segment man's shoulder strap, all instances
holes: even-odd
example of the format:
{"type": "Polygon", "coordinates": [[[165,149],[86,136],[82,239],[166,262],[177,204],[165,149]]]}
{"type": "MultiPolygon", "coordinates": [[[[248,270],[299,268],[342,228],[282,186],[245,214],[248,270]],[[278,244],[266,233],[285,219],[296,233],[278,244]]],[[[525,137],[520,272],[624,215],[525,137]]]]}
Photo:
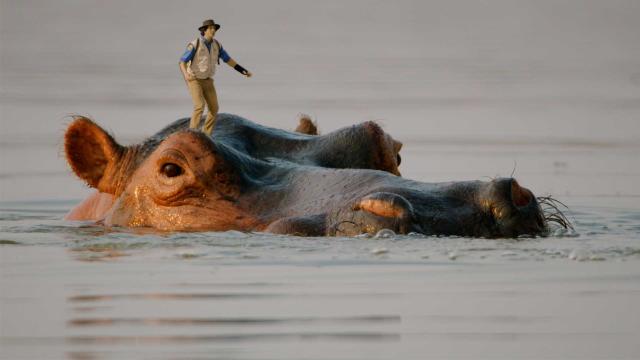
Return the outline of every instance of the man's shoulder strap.
{"type": "Polygon", "coordinates": [[[199,38],[198,37],[195,41],[194,49],[195,53],[194,51],[194,57],[196,52],[197,54],[198,48],[200,44],[199,38]]]}
{"type": "Polygon", "coordinates": [[[219,43],[217,39],[213,39],[217,45],[218,50],[217,63],[219,66],[220,62],[220,55],[221,51],[220,51],[222,48],[221,44],[219,43]]]}
{"type": "Polygon", "coordinates": [[[189,49],[189,48],[194,51],[197,51],[199,46],[199,38],[197,38],[191,41],[187,44],[187,48],[189,49]]]}

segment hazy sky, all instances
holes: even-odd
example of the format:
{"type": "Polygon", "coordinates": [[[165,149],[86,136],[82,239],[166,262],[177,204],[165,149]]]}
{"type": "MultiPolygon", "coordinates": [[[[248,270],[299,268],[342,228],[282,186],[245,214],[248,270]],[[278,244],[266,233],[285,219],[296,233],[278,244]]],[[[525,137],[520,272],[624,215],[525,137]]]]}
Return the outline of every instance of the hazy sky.
{"type": "Polygon", "coordinates": [[[545,127],[561,123],[555,130],[569,136],[580,123],[576,136],[640,137],[640,68],[640,1],[563,0],[551,1],[196,1],[177,2],[76,0],[78,1],[2,1],[0,16],[2,88],[0,94],[3,133],[32,132],[44,118],[59,119],[69,113],[90,113],[118,127],[134,115],[141,120],[142,128],[126,127],[134,134],[144,134],[151,118],[161,116],[171,119],[189,114],[190,101],[177,68],[178,57],[204,18],[212,17],[223,26],[217,36],[232,56],[256,75],[249,81],[226,69],[216,75],[222,111],[232,111],[275,125],[301,111],[313,112],[329,128],[369,118],[386,120],[402,132],[416,125],[410,121],[445,121],[436,128],[429,123],[429,131],[455,132],[467,129],[474,122],[482,134],[490,126],[507,131],[546,136],[545,127]],[[615,129],[596,124],[604,120],[619,123],[615,129]],[[529,125],[542,120],[542,127],[529,125]],[[13,121],[21,116],[23,126],[13,121]],[[116,111],[127,105],[127,113],[116,111]]]}

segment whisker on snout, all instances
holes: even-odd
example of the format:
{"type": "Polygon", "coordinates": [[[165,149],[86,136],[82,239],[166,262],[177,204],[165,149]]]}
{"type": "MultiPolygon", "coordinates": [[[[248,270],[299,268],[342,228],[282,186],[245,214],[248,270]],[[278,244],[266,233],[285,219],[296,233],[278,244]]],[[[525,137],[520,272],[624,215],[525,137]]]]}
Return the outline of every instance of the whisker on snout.
{"type": "Polygon", "coordinates": [[[546,222],[551,223],[555,223],[559,225],[563,228],[569,230],[575,230],[573,226],[567,217],[564,212],[570,210],[567,205],[566,205],[560,201],[549,196],[542,196],[536,198],[541,207],[543,212],[543,216],[546,222]],[[561,210],[560,207],[566,209],[565,211],[561,210]]]}

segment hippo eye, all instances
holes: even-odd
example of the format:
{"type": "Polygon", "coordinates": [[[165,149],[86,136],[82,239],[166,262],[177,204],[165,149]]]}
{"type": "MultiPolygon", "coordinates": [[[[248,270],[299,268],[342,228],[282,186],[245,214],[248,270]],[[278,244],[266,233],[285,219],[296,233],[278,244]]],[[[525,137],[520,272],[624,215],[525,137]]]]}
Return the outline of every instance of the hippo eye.
{"type": "Polygon", "coordinates": [[[183,173],[183,169],[178,165],[173,163],[164,163],[166,164],[162,165],[161,172],[167,177],[175,177],[180,175],[183,173]]]}
{"type": "Polygon", "coordinates": [[[401,157],[399,153],[397,155],[397,165],[399,166],[401,163],[401,157]]]}

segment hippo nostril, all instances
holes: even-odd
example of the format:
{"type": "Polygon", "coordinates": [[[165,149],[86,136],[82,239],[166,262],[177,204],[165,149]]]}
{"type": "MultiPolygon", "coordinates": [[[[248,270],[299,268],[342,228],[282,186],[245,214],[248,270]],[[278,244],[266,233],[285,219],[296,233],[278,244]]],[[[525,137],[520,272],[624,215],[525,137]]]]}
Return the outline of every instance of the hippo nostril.
{"type": "Polygon", "coordinates": [[[528,190],[520,186],[514,178],[511,183],[511,198],[514,205],[518,207],[522,207],[526,206],[530,204],[533,198],[532,193],[528,190]]]}

